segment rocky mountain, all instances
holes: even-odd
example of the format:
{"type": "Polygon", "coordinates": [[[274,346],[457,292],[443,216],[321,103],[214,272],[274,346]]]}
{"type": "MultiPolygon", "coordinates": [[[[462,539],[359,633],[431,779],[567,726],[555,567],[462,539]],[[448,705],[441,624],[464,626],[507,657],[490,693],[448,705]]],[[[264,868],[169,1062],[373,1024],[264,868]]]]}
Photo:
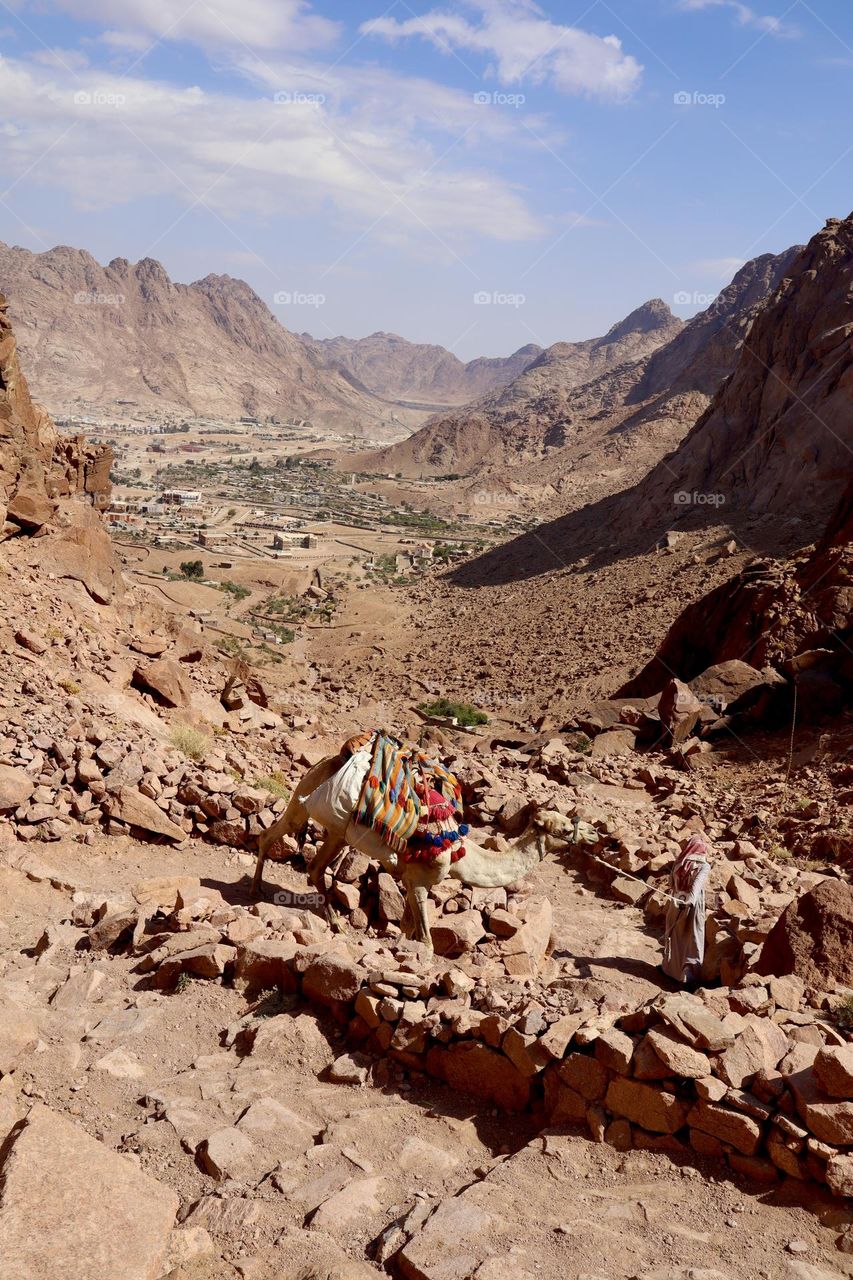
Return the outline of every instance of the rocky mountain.
{"type": "MultiPolygon", "coordinates": [[[[801,519],[805,535],[817,533],[849,480],[853,450],[853,215],[844,220],[831,219],[790,264],[783,281],[758,313],[740,349],[736,368],[675,452],[662,460],[624,504],[623,524],[639,509],[650,522],[672,511],[673,494],[699,495],[699,504],[712,493],[726,510],[767,518],[801,519]]],[[[685,515],[695,514],[693,501],[683,503],[685,515]]]]}
{"type": "Polygon", "coordinates": [[[386,399],[415,402],[429,406],[466,404],[510,383],[535,361],[543,349],[535,344],[527,344],[508,357],[481,357],[465,363],[441,346],[411,342],[393,333],[378,332],[361,339],[337,338],[317,340],[304,333],[302,339],[325,360],[347,371],[372,393],[386,399]]]}
{"type": "Polygon", "coordinates": [[[575,343],[559,342],[546,350],[512,383],[461,411],[434,418],[408,440],[376,454],[374,464],[378,470],[420,474],[456,472],[466,474],[511,462],[514,466],[541,458],[548,452],[563,445],[570,434],[572,392],[602,376],[613,374],[658,349],[680,332],[682,325],[661,299],[645,303],[601,337],[575,343]]]}
{"type": "Polygon", "coordinates": [[[104,267],[84,251],[61,246],[40,254],[0,244],[0,285],[5,288],[35,394],[56,412],[86,404],[109,410],[119,401],[150,411],[158,409],[231,417],[276,415],[283,419],[306,418],[319,425],[380,440],[397,438],[420,419],[373,397],[347,373],[329,364],[280,323],[257,294],[243,280],[213,274],[191,285],[173,283],[159,263],[147,258],[136,264],[117,258],[104,267]]]}
{"type": "Polygon", "coordinates": [[[662,394],[672,395],[681,392],[698,392],[712,397],[724,378],[732,372],[739,348],[754,316],[755,308],[760,307],[779,286],[804,246],[795,246],[778,255],[766,254],[747,262],[707,308],[688,322],[677,336],[648,360],[629,398],[630,403],[640,403],[662,394]]]}

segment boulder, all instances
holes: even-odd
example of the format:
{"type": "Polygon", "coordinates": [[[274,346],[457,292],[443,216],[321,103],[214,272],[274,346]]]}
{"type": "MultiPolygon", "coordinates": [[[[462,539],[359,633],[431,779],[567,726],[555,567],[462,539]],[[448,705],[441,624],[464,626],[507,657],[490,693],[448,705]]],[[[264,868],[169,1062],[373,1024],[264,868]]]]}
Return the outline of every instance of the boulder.
{"type": "Polygon", "coordinates": [[[110,815],[133,826],[178,842],[186,840],[186,832],[168,818],[155,802],[131,786],[121,787],[118,793],[110,801],[110,815]]]}
{"type": "Polygon", "coordinates": [[[758,692],[765,686],[765,675],[750,664],[740,660],[732,659],[713,665],[689,681],[689,688],[701,701],[714,707],[720,714],[725,711],[732,713],[740,712],[758,698],[758,692]]]}
{"type": "Polygon", "coordinates": [[[31,554],[31,559],[39,564],[42,571],[79,581],[97,603],[107,604],[124,595],[125,590],[118,562],[109,536],[91,512],[92,524],[76,525],[49,539],[45,546],[38,540],[38,549],[31,554]]]}
{"type": "Polygon", "coordinates": [[[130,1159],[112,1152],[73,1123],[38,1103],[3,1149],[0,1182],[0,1280],[99,1280],[153,1280],[160,1276],[179,1202],[177,1194],[138,1169],[130,1159]]]}
{"type": "Polygon", "coordinates": [[[426,1066],[429,1073],[443,1080],[455,1090],[491,1101],[504,1110],[516,1111],[525,1109],[529,1099],[530,1082],[508,1058],[482,1044],[474,1042],[459,1042],[446,1049],[436,1046],[429,1050],[426,1060],[426,1066]]]}
{"type": "Polygon", "coordinates": [[[668,745],[676,746],[690,737],[702,713],[703,705],[686,684],[676,678],[671,678],[662,690],[658,705],[658,711],[668,745]]]}
{"type": "Polygon", "coordinates": [[[655,1028],[648,1033],[647,1041],[665,1067],[675,1076],[696,1079],[702,1079],[709,1074],[709,1061],[706,1055],[692,1048],[671,1031],[664,1028],[655,1028]]]}
{"type": "Polygon", "coordinates": [[[403,918],[405,910],[405,899],[394,877],[383,871],[378,874],[378,902],[380,915],[383,920],[387,922],[399,923],[403,918]]]}
{"type": "Polygon", "coordinates": [[[853,1099],[853,1042],[837,1046],[826,1046],[820,1049],[815,1058],[813,1068],[815,1079],[820,1089],[833,1098],[853,1099]]]}
{"type": "Polygon", "coordinates": [[[663,1018],[682,1039],[695,1048],[716,1052],[726,1049],[734,1042],[734,1033],[722,1024],[722,1020],[697,998],[686,995],[671,995],[663,998],[656,1007],[663,1018]]]}
{"type": "Polygon", "coordinates": [[[152,694],[163,705],[174,708],[191,706],[193,698],[193,687],[181,667],[172,659],[164,658],[149,664],[139,666],[134,670],[133,685],[152,694]]]}
{"type": "Polygon", "coordinates": [[[597,1102],[603,1098],[607,1087],[607,1071],[597,1059],[586,1054],[571,1053],[556,1070],[561,1080],[588,1102],[597,1102]]]}
{"type": "Polygon", "coordinates": [[[296,943],[259,937],[237,947],[235,981],[241,985],[254,990],[259,990],[279,987],[290,994],[296,990],[297,981],[292,969],[292,963],[298,949],[296,943]]]}
{"type": "Polygon", "coordinates": [[[853,1100],[840,1100],[827,1098],[820,1090],[812,1068],[806,1068],[788,1075],[788,1083],[794,1094],[798,1113],[812,1134],[821,1141],[836,1146],[853,1146],[853,1100]]]}
{"type": "Polygon", "coordinates": [[[522,927],[501,945],[501,952],[508,972],[517,976],[535,975],[541,966],[549,947],[553,924],[553,912],[550,900],[543,896],[530,897],[523,906],[516,909],[523,922],[522,927]]]}
{"type": "Polygon", "coordinates": [[[56,503],[43,494],[35,490],[19,490],[10,501],[7,510],[7,518],[15,522],[27,533],[34,533],[50,522],[56,510],[56,503]]]}
{"type": "Polygon", "coordinates": [[[605,1107],[614,1114],[632,1121],[645,1129],[660,1133],[674,1133],[684,1125],[688,1107],[673,1095],[651,1085],[629,1079],[617,1077],[610,1082],[605,1099],[605,1107]]]}
{"type": "Polygon", "coordinates": [[[727,1143],[743,1154],[749,1156],[754,1155],[760,1144],[762,1133],[761,1125],[753,1118],[743,1113],[706,1100],[699,1100],[690,1111],[687,1120],[691,1128],[711,1136],[719,1141],[727,1143]]]}
{"type": "Polygon", "coordinates": [[[272,1138],[277,1148],[293,1151],[305,1151],[313,1146],[316,1129],[312,1124],[271,1097],[261,1097],[247,1106],[238,1119],[236,1128],[261,1142],[272,1138]]]}
{"type": "Polygon", "coordinates": [[[830,1158],[827,1165],[827,1184],[834,1193],[849,1199],[853,1196],[853,1153],[840,1153],[830,1158]]]}
{"type": "Polygon", "coordinates": [[[795,974],[809,985],[823,991],[831,981],[853,987],[853,886],[841,880],[827,879],[789,905],[774,926],[764,943],[756,968],[760,974],[781,976],[795,974]]]}
{"type": "Polygon", "coordinates": [[[595,1057],[606,1068],[617,1072],[626,1076],[630,1071],[630,1065],[634,1050],[634,1041],[624,1032],[615,1027],[611,1027],[604,1031],[595,1042],[595,1057]]]}
{"type": "Polygon", "coordinates": [[[25,804],[30,798],[35,790],[35,783],[22,769],[12,766],[0,765],[0,813],[12,811],[25,804]]]}
{"type": "Polygon", "coordinates": [[[636,749],[637,741],[637,732],[626,726],[621,726],[603,732],[594,738],[589,757],[596,759],[612,756],[626,755],[631,753],[636,749]]]}
{"type": "Polygon", "coordinates": [[[786,1036],[779,1026],[768,1019],[752,1016],[749,1022],[736,1038],[735,1043],[722,1054],[719,1061],[719,1075],[732,1087],[741,1088],[747,1085],[757,1073],[775,1069],[790,1047],[786,1036]]]}
{"type": "Polygon", "coordinates": [[[338,955],[330,954],[321,957],[309,965],[303,976],[303,992],[307,998],[329,1005],[341,1002],[354,1001],[366,977],[364,971],[346,958],[338,955]]]}
{"type": "Polygon", "coordinates": [[[433,944],[437,954],[451,958],[459,956],[464,952],[473,950],[478,942],[484,937],[486,932],[481,911],[470,910],[451,915],[444,915],[432,929],[433,944]]]}
{"type": "Polygon", "coordinates": [[[385,1180],[380,1176],[357,1177],[330,1196],[318,1207],[311,1220],[312,1229],[325,1231],[334,1236],[348,1239],[354,1227],[361,1225],[365,1218],[371,1218],[382,1209],[382,1193],[385,1187],[385,1180]]]}
{"type": "Polygon", "coordinates": [[[201,1143],[198,1150],[199,1163],[204,1170],[218,1181],[227,1178],[244,1180],[251,1174],[255,1152],[255,1146],[246,1132],[234,1126],[227,1126],[216,1131],[201,1143]]]}

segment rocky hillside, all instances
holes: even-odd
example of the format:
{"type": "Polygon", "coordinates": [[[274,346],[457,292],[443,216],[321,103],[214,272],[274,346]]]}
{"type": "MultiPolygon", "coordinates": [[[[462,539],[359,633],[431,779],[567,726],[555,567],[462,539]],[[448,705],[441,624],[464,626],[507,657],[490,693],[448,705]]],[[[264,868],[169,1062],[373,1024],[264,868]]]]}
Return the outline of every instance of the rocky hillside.
{"type": "MultiPolygon", "coordinates": [[[[0,244],[0,286],[5,288],[35,394],[57,413],[85,404],[110,411],[119,402],[148,411],[162,409],[230,417],[276,415],[285,420],[300,418],[374,439],[391,439],[405,433],[394,407],[376,400],[348,374],[330,365],[279,322],[262,300],[244,281],[213,274],[191,285],[174,284],[158,262],[147,258],[136,264],[117,258],[104,268],[84,251],[61,246],[40,254],[0,244]]],[[[398,416],[405,424],[405,409],[398,416]]]]}
{"type": "Polygon", "coordinates": [[[673,338],[683,325],[659,298],[643,305],[601,337],[577,343],[558,343],[546,350],[511,384],[458,413],[435,418],[411,438],[376,454],[371,463],[378,471],[400,471],[409,475],[455,472],[466,474],[510,462],[514,465],[541,458],[545,453],[564,444],[572,417],[570,406],[573,390],[645,357],[673,338]]]}
{"type": "Polygon", "coordinates": [[[689,680],[713,663],[733,660],[746,661],[755,667],[792,665],[790,674],[797,674],[810,702],[819,701],[825,710],[839,709],[849,698],[853,680],[853,659],[850,645],[853,623],[850,582],[853,578],[853,483],[846,490],[819,542],[790,560],[755,559],[738,574],[686,608],[674,622],[654,658],[634,678],[621,687],[617,696],[646,696],[658,692],[673,675],[689,680]]]}
{"type": "Polygon", "coordinates": [[[411,342],[393,333],[378,332],[361,339],[337,338],[317,340],[305,333],[302,337],[323,359],[347,371],[372,393],[385,399],[416,402],[427,406],[464,404],[480,398],[513,381],[541,355],[543,349],[535,344],[527,344],[508,357],[481,357],[464,363],[449,351],[438,345],[411,342]]]}
{"type": "Polygon", "coordinates": [[[805,535],[818,533],[849,480],[853,434],[853,214],[844,221],[832,219],[795,258],[781,284],[754,320],[734,372],[675,453],[662,461],[624,504],[623,523],[634,522],[639,508],[648,520],[662,519],[672,508],[674,492],[700,495],[700,502],[683,504],[687,514],[708,495],[715,494],[728,511],[746,512],[756,516],[801,519],[805,535]]]}

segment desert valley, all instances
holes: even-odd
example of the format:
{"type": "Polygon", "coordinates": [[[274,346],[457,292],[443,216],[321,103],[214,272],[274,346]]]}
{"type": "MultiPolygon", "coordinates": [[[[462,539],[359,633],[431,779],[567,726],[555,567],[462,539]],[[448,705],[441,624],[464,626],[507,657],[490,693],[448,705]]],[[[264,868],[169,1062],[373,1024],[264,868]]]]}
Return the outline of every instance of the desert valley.
{"type": "MultiPolygon", "coordinates": [[[[288,326],[251,283],[226,273],[178,284],[154,256],[103,262],[81,247],[0,243],[0,1280],[841,1280],[853,1270],[853,219],[843,209],[788,246],[730,262],[723,285],[684,316],[664,298],[637,296],[594,337],[520,342],[504,356],[471,355],[383,330],[352,338],[288,326]],[[698,842],[708,852],[696,971],[677,981],[668,962],[684,852],[698,842]],[[366,752],[365,779],[335,828],[309,796],[366,752]],[[365,817],[370,787],[412,819],[405,838],[365,817]]],[[[478,7],[541,20],[537,4],[478,7]]],[[[759,29],[752,10],[733,5],[741,27],[759,29]]],[[[459,30],[430,12],[443,41],[459,30]]]]}

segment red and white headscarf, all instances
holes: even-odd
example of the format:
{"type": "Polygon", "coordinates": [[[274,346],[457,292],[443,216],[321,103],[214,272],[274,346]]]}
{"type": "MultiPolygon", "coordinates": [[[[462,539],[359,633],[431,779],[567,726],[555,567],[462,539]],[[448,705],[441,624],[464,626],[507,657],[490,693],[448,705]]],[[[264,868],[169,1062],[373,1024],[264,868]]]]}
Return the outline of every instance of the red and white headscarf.
{"type": "Polygon", "coordinates": [[[711,861],[711,848],[704,834],[696,832],[692,835],[683,847],[672,868],[672,883],[677,893],[689,894],[703,865],[711,861]]]}

